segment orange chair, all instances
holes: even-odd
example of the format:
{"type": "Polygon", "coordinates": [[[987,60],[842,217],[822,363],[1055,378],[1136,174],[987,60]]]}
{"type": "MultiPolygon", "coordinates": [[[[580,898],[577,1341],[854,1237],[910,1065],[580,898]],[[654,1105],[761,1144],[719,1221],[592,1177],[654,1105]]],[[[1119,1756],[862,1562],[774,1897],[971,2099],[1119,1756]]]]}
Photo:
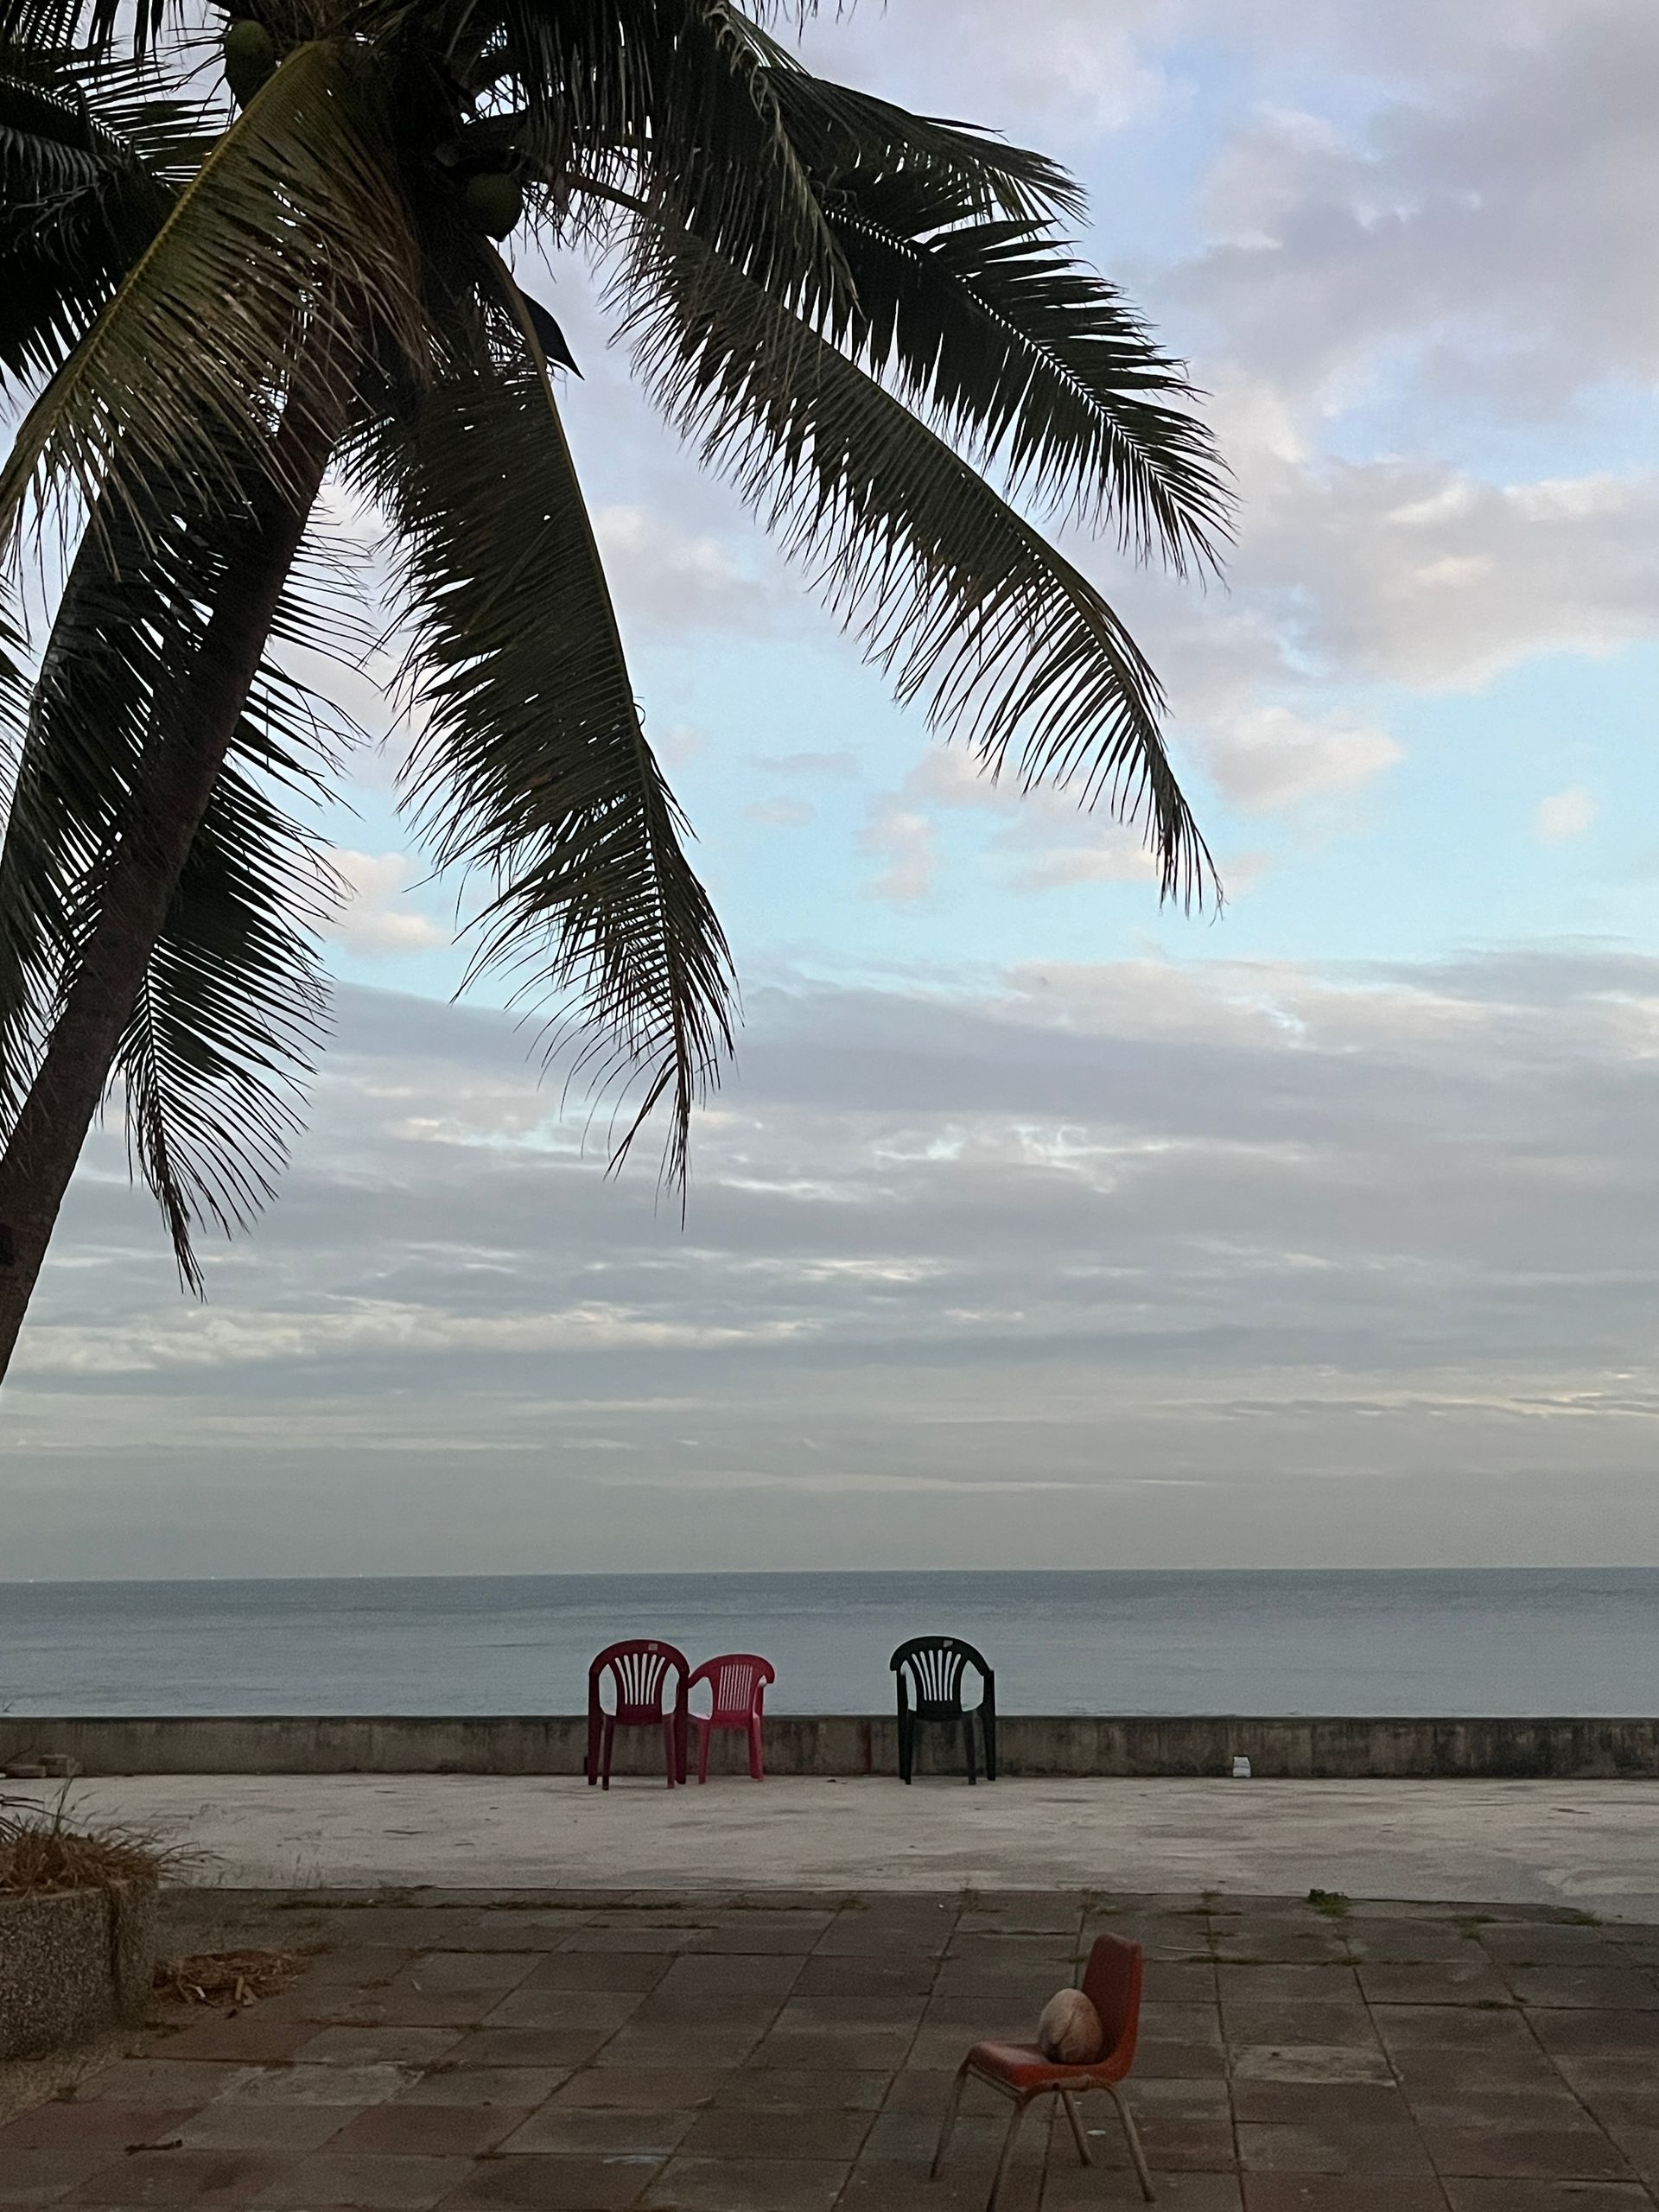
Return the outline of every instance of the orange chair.
{"type": "Polygon", "coordinates": [[[698,1780],[706,1783],[711,1734],[716,1728],[743,1729],[747,1736],[750,1777],[764,1779],[763,1749],[764,1697],[766,1687],[776,1680],[776,1671],[766,1659],[752,1654],[727,1654],[706,1662],[692,1673],[687,1684],[687,1696],[702,1682],[710,1686],[713,1703],[709,1715],[690,1713],[690,1719],[699,1733],[698,1780]]]}
{"type": "Polygon", "coordinates": [[[985,2210],[994,2212],[1026,2111],[1038,2097],[1056,2094],[1065,2109],[1083,2165],[1092,2165],[1093,2158],[1075,2101],[1075,2094],[1102,2088],[1112,2098],[1121,2120],[1143,2197],[1152,2202],[1155,2192],[1132,2114],[1119,2087],[1131,2069],[1136,2044],[1143,1979],[1142,1947],[1109,1934],[1096,1939],[1081,1986],[1101,2018],[1105,2038],[1103,2056],[1090,2064],[1069,2064],[1048,2061],[1034,2044],[984,2041],[973,2048],[958,2069],[929,2178],[938,2177],[969,2077],[978,2078],[1014,2101],[985,2210]]]}

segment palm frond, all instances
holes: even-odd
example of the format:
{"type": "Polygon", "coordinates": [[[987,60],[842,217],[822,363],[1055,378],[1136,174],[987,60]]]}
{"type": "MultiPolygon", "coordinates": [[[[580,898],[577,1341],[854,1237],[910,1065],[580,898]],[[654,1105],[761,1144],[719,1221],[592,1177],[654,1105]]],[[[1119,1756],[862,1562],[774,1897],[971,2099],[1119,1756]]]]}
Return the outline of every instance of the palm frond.
{"type": "Polygon", "coordinates": [[[165,221],[181,183],[200,166],[212,143],[196,106],[160,96],[151,78],[131,64],[69,62],[16,49],[0,49],[0,373],[30,381],[54,374],[108,302],[123,277],[165,221]]]}
{"type": "MultiPolygon", "coordinates": [[[[315,790],[334,766],[329,731],[301,688],[270,663],[261,671],[149,966],[113,1071],[125,1084],[132,1156],[162,1206],[185,1281],[199,1287],[192,1229],[245,1224],[270,1189],[321,1027],[324,1003],[314,932],[336,887],[314,838],[288,817],[282,791],[315,790]]],[[[0,861],[0,1137],[9,1128],[100,911],[102,889],[148,757],[164,734],[170,694],[200,653],[225,561],[212,536],[181,516],[174,498],[157,496],[143,521],[121,514],[86,534],[70,571],[27,703],[0,861]]],[[[330,613],[306,593],[304,575],[278,613],[278,634],[313,636],[330,613]]]]}
{"type": "MultiPolygon", "coordinates": [[[[664,1172],[683,1185],[690,1116],[732,1047],[732,982],[728,947],[683,849],[684,823],[642,728],[605,577],[532,323],[516,306],[490,315],[488,343],[458,357],[385,429],[365,457],[364,480],[391,521],[411,632],[409,669],[426,726],[411,768],[411,798],[437,865],[482,872],[493,891],[474,927],[474,976],[495,970],[513,979],[516,995],[555,1005],[550,1050],[582,1039],[575,1065],[633,1102],[619,1158],[659,1102],[670,1109],[664,1172]]],[[[502,270],[499,299],[516,299],[502,270]]]]}
{"type": "Polygon", "coordinates": [[[236,507],[245,497],[251,468],[276,469],[280,448],[270,436],[280,407],[309,404],[304,374],[320,359],[353,361],[377,327],[412,357],[423,343],[417,264],[373,86],[362,56],[347,42],[319,42],[296,49],[218,142],[97,320],[28,414],[0,478],[0,548],[14,538],[29,505],[96,510],[102,497],[164,479],[178,485],[199,515],[236,507]]]}
{"type": "Polygon", "coordinates": [[[29,679],[24,663],[25,639],[3,586],[0,583],[0,776],[8,792],[21,745],[22,724],[27,709],[29,679]]]}
{"type": "Polygon", "coordinates": [[[830,221],[842,241],[856,290],[857,309],[834,316],[831,334],[980,466],[997,465],[1014,494],[1027,493],[1090,524],[1109,514],[1124,548],[1143,560],[1159,553],[1180,574],[1192,560],[1213,567],[1230,519],[1230,499],[1212,436],[1189,406],[1193,395],[1182,367],[1158,348],[1115,287],[1076,261],[1065,242],[1036,220],[976,215],[967,182],[913,168],[876,176],[854,168],[825,194],[830,221]]]}
{"type": "MultiPolygon", "coordinates": [[[[31,676],[27,662],[27,640],[5,580],[0,577],[0,812],[10,813],[25,743],[31,676]]],[[[0,1099],[3,1099],[6,1074],[3,1013],[0,1011],[0,1099]]],[[[3,936],[0,934],[0,989],[3,988],[4,964],[3,936]]]]}
{"type": "Polygon", "coordinates": [[[168,0],[0,0],[0,41],[28,46],[38,51],[84,52],[101,60],[116,44],[118,33],[124,28],[134,58],[143,59],[156,44],[168,14],[168,0]]]}
{"type": "Polygon", "coordinates": [[[38,111],[26,111],[20,127],[31,130],[37,122],[47,136],[59,136],[71,161],[77,151],[111,165],[133,162],[175,186],[188,181],[218,135],[223,121],[215,122],[201,99],[179,98],[175,76],[156,60],[6,41],[0,36],[0,79],[54,103],[60,112],[55,121],[38,111]]]}
{"type": "Polygon", "coordinates": [[[880,177],[908,173],[964,194],[973,212],[982,216],[1000,213],[1019,221],[1077,220],[1085,212],[1083,188],[1065,169],[1048,157],[964,123],[918,115],[869,93],[811,73],[785,48],[760,30],[753,35],[769,65],[772,96],[804,168],[821,183],[854,173],[880,177]]]}
{"type": "Polygon", "coordinates": [[[955,451],[836,347],[684,233],[658,235],[626,264],[623,282],[635,288],[626,318],[640,378],[706,465],[725,474],[793,554],[809,563],[825,596],[906,701],[923,696],[932,725],[963,736],[994,778],[1014,755],[1022,788],[1045,781],[1076,787],[1085,805],[1103,797],[1118,818],[1141,823],[1166,896],[1200,903],[1215,884],[1213,866],[1171,766],[1161,738],[1162,694],[1154,674],[1103,594],[955,451]]]}
{"type": "Polygon", "coordinates": [[[67,575],[39,671],[27,678],[7,798],[5,838],[0,851],[0,1132],[10,1132],[59,1000],[92,873],[118,833],[120,814],[145,741],[149,704],[156,681],[160,638],[151,626],[157,596],[134,572],[143,558],[135,534],[111,516],[109,531],[88,532],[67,575]]]}
{"type": "Polygon", "coordinates": [[[538,0],[499,0],[504,71],[527,111],[522,142],[538,172],[558,188],[575,171],[629,186],[677,226],[692,230],[717,253],[782,296],[845,295],[847,275],[810,177],[786,125],[767,41],[751,18],[728,0],[564,0],[555,9],[538,0]]]}
{"type": "MultiPolygon", "coordinates": [[[[115,1071],[125,1090],[130,1153],[161,1206],[183,1281],[199,1294],[203,1281],[194,1248],[196,1232],[212,1225],[227,1235],[249,1225],[269,1198],[304,1109],[304,1084],[327,1022],[328,996],[315,932],[334,913],[340,888],[315,840],[281,810],[266,789],[234,768],[226,769],[199,830],[116,1059],[115,1071]]],[[[254,750],[260,726],[252,716],[245,720],[239,750],[254,750]]]]}

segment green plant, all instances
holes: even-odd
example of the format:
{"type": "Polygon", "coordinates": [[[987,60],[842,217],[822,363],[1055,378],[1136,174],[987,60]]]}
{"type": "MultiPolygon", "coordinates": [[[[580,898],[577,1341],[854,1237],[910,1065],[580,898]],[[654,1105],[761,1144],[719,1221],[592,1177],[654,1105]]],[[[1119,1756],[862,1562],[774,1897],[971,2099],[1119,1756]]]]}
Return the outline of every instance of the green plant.
{"type": "Polygon", "coordinates": [[[33,550],[50,620],[35,647],[0,608],[0,758],[10,791],[0,888],[0,1370],[8,1361],[86,1131],[111,1084],[124,1092],[131,1157],[159,1199],[184,1281],[200,1289],[197,1235],[245,1227],[273,1190],[327,1013],[315,933],[340,890],[303,810],[336,777],[345,726],[283,665],[294,642],[356,649],[312,515],[326,478],[384,518],[407,696],[421,711],[405,796],[433,861],[474,881],[471,967],[550,1006],[550,1047],[628,1095],[617,1157],[658,1106],[666,1110],[665,1173],[683,1185],[690,1118],[732,1046],[731,957],[642,720],[550,368],[570,359],[562,330],[490,243],[522,209],[541,243],[595,255],[642,384],[705,465],[729,478],[896,687],[993,775],[1062,785],[1141,825],[1166,896],[1202,900],[1213,871],[1163,746],[1159,682],[1098,586],[1042,534],[1046,516],[1110,529],[1126,554],[1186,569],[1215,562],[1229,496],[1184,372],[1066,238],[1083,207],[1076,183],[1046,157],[817,78],[735,0],[274,0],[207,13],[235,98],[199,98],[203,41],[156,0],[0,0],[0,379],[29,406],[0,480],[0,555],[33,550]]]}
{"type": "Polygon", "coordinates": [[[1351,1910],[1351,1900],[1345,1893],[1313,1887],[1308,1892],[1306,1900],[1317,1912],[1331,1919],[1344,1919],[1349,1916],[1351,1910]]]}

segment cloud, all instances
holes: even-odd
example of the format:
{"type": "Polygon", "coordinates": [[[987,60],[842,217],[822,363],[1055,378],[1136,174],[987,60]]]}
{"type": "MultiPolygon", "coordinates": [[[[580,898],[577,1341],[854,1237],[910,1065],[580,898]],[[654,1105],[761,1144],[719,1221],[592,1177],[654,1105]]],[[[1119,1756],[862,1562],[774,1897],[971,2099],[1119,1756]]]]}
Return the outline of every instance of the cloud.
{"type": "Polygon", "coordinates": [[[965,746],[931,746],[906,778],[899,799],[876,803],[876,823],[893,823],[913,859],[905,882],[931,881],[936,859],[931,832],[921,837],[912,823],[928,823],[924,807],[969,808],[1000,817],[1000,828],[987,847],[987,857],[1002,887],[1015,892],[1061,892],[1082,882],[1134,882],[1154,880],[1154,869],[1140,830],[1114,820],[1105,810],[1084,810],[1072,792],[1042,785],[1026,792],[1013,777],[989,777],[965,746]]]}
{"type": "Polygon", "coordinates": [[[1135,35],[1159,14],[1157,0],[1124,0],[1107,14],[1094,0],[1031,0],[1016,16],[994,0],[934,0],[904,12],[845,11],[810,28],[804,45],[810,66],[839,80],[875,86],[922,112],[962,116],[1003,130],[1014,125],[1068,142],[1146,122],[1176,94],[1163,65],[1135,35]]]}
{"type": "Polygon", "coordinates": [[[1264,708],[1245,715],[1225,729],[1213,731],[1200,742],[1200,754],[1210,774],[1230,803],[1248,814],[1271,813],[1299,806],[1308,800],[1357,791],[1395,764],[1402,756],[1399,746],[1383,733],[1335,717],[1311,720],[1283,708],[1264,708]]]}
{"type": "Polygon", "coordinates": [[[744,819],[766,826],[783,828],[798,828],[805,826],[816,819],[817,809],[810,803],[785,798],[748,804],[742,810],[744,819]]]}
{"type": "Polygon", "coordinates": [[[848,749],[816,752],[799,752],[783,755],[760,756],[754,764],[764,772],[788,779],[845,779],[857,774],[856,756],[848,749]]]}
{"type": "Polygon", "coordinates": [[[1541,842],[1551,843],[1575,839],[1586,834],[1596,820],[1599,807],[1592,795],[1583,786],[1574,786],[1541,800],[1534,817],[1535,833],[1541,842]]]}
{"type": "Polygon", "coordinates": [[[1361,465],[1328,459],[1303,469],[1263,470],[1239,564],[1242,589],[1277,598],[1287,636],[1328,673],[1434,689],[1472,689],[1541,652],[1569,651],[1603,655],[1659,634],[1659,475],[1595,476],[1496,485],[1436,462],[1381,461],[1361,465]]]}
{"type": "Polygon", "coordinates": [[[393,957],[448,944],[450,933],[404,901],[416,866],[404,853],[394,852],[374,855],[346,849],[336,849],[331,855],[334,864],[351,887],[351,898],[329,931],[350,951],[365,958],[393,957]]]}
{"type": "Polygon", "coordinates": [[[9,1386],[8,1540],[13,1572],[265,1572],[884,1561],[1581,1558],[1585,1527],[1625,1557],[1659,1550],[1659,1500],[1649,1478],[1659,1403],[1650,1327],[1659,1176],[1649,1144],[1659,1033],[1659,961],[1592,946],[1357,969],[1280,962],[1028,963],[977,990],[767,988],[754,995],[739,1071],[698,1125],[688,1230],[638,1170],[613,1179],[524,1063],[524,1041],[505,1016],[346,988],[311,1133],[257,1237],[213,1257],[206,1310],[177,1300],[150,1207],[127,1186],[118,1132],[95,1135],[9,1386]],[[985,1504],[942,1538],[925,1501],[941,1481],[972,1485],[985,1504]],[[613,1487],[620,1464],[652,1482],[649,1516],[613,1487]]]}
{"type": "Polygon", "coordinates": [[[864,835],[865,848],[887,861],[887,868],[870,887],[870,896],[897,904],[914,904],[933,892],[940,859],[934,816],[940,812],[975,810],[998,817],[1000,826],[984,848],[986,862],[1000,887],[1017,893],[1042,893],[1093,882],[1153,881],[1156,872],[1140,829],[1116,822],[1105,810],[1084,810],[1073,793],[1046,787],[1023,791],[1012,776],[990,777],[965,747],[934,745],[908,772],[899,791],[874,799],[864,835]]]}
{"type": "MultiPolygon", "coordinates": [[[[1098,549],[1068,548],[1103,582],[1170,690],[1175,728],[1205,751],[1228,752],[1248,717],[1274,709],[1313,728],[1333,728],[1327,704],[1332,687],[1402,686],[1428,693],[1472,692],[1526,662],[1553,652],[1605,658],[1659,637],[1659,473],[1594,474],[1494,484],[1449,461],[1395,458],[1362,461],[1313,451],[1288,429],[1270,396],[1229,391],[1229,452],[1243,486],[1241,526],[1224,594],[1198,595],[1157,576],[1114,577],[1098,549]]],[[[1352,729],[1375,731],[1374,710],[1349,707],[1343,717],[1352,729]]]]}
{"type": "Polygon", "coordinates": [[[1241,525],[1225,601],[1188,605],[1152,584],[1103,576],[1161,671],[1201,754],[1224,756],[1232,725],[1267,709],[1317,719],[1320,686],[1402,684],[1425,690],[1473,690],[1544,653],[1610,654],[1659,635],[1659,476],[1624,462],[1618,437],[1588,444],[1613,464],[1564,468],[1543,434],[1558,425],[1579,435],[1600,407],[1640,410],[1626,450],[1645,460],[1659,334],[1647,211],[1659,194],[1659,148],[1641,91],[1659,67],[1659,16],[1642,0],[1436,9],[1409,0],[1386,10],[1286,1],[1249,16],[1194,0],[1135,16],[1141,51],[1170,68],[1204,48],[1230,58],[1200,213],[1211,241],[1172,265],[1143,266],[1139,289],[1163,321],[1180,324],[1241,490],[1241,525]]]}
{"type": "Polygon", "coordinates": [[[703,755],[708,749],[709,741],[705,734],[693,726],[673,722],[660,729],[654,728],[652,732],[652,748],[660,764],[670,768],[683,767],[703,755]]]}
{"type": "Polygon", "coordinates": [[[1071,842],[1056,837],[1050,825],[1023,822],[1014,826],[996,842],[994,849],[1007,853],[1028,852],[1029,857],[1016,861],[1007,879],[1008,887],[1015,891],[1035,893],[1074,887],[1090,883],[1155,881],[1157,870],[1140,834],[1133,829],[1110,823],[1091,837],[1074,833],[1071,842]]]}
{"type": "Polygon", "coordinates": [[[356,1299],[308,1314],[227,1313],[187,1306],[118,1329],[59,1330],[52,1344],[54,1373],[89,1376],[234,1367],[376,1353],[410,1356],[466,1353],[553,1355],[624,1350],[710,1350],[747,1341],[759,1344],[798,1332],[797,1325],[756,1320],[752,1327],[702,1327],[692,1320],[668,1323],[602,1303],[529,1313],[457,1314],[389,1300],[356,1299]]]}
{"type": "Polygon", "coordinates": [[[863,848],[883,863],[881,873],[868,884],[868,895],[879,900],[900,906],[916,904],[928,896],[932,888],[938,861],[933,825],[926,814],[912,807],[886,801],[874,808],[862,836],[863,848]]]}
{"type": "Polygon", "coordinates": [[[709,631],[760,634],[774,626],[785,600],[778,575],[755,566],[754,548],[747,544],[741,558],[726,537],[686,529],[664,509],[637,503],[603,505],[594,514],[594,531],[625,626],[658,637],[682,638],[709,631]]]}
{"type": "MultiPolygon", "coordinates": [[[[1504,25],[1489,9],[1441,10],[1433,23],[1421,11],[1326,8],[1327,66],[1348,72],[1355,100],[1328,95],[1332,115],[1358,114],[1357,123],[1268,106],[1223,150],[1211,175],[1210,217],[1220,238],[1186,272],[1180,296],[1217,320],[1236,357],[1285,389],[1341,402],[1402,355],[1446,400],[1478,396],[1480,407],[1536,416],[1613,376],[1646,382],[1659,366],[1659,297],[1651,282],[1648,213],[1659,195],[1659,155],[1644,90],[1659,71],[1659,19],[1643,0],[1595,0],[1532,10],[1504,25]],[[1382,13],[1416,20],[1415,40],[1400,22],[1377,41],[1363,17],[1382,13]],[[1460,36],[1445,20],[1465,15],[1486,25],[1483,35],[1460,36]]],[[[1257,29],[1257,54],[1288,80],[1295,68],[1283,10],[1265,11],[1257,29]]]]}

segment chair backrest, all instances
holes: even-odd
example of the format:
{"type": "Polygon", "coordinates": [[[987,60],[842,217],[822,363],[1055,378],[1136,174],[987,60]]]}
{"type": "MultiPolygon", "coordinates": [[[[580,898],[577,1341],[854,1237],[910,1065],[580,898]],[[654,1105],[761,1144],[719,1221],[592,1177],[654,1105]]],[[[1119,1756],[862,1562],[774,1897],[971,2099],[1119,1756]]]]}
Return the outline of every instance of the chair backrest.
{"type": "Polygon", "coordinates": [[[1105,2035],[1102,2060],[1121,2074],[1128,2071],[1134,2056],[1139,2022],[1144,1970],[1144,1954],[1141,1944],[1108,1933],[1098,1936],[1093,1944],[1081,1986],[1100,2018],[1105,2035]]]}
{"type": "Polygon", "coordinates": [[[700,1683],[708,1682],[713,1693],[713,1717],[747,1719],[762,1709],[765,1688],[777,1678],[771,1662],[754,1654],[725,1654],[705,1662],[690,1675],[687,1686],[688,1692],[700,1683]]]}
{"type": "Polygon", "coordinates": [[[690,1665],[683,1653],[674,1646],[657,1640],[630,1639],[616,1643],[598,1654],[589,1668],[589,1712],[601,1707],[603,1679],[608,1675],[613,1686],[616,1718],[634,1722],[663,1718],[665,1709],[665,1695],[671,1675],[678,1675],[671,1701],[676,1708],[684,1697],[690,1665]]]}
{"type": "Polygon", "coordinates": [[[963,1675],[971,1666],[988,1686],[995,1680],[990,1668],[978,1649],[963,1640],[944,1635],[915,1637],[899,1646],[891,1656],[890,1668],[898,1676],[900,1703],[907,1702],[907,1692],[919,1711],[929,1707],[960,1711],[963,1675]]]}

